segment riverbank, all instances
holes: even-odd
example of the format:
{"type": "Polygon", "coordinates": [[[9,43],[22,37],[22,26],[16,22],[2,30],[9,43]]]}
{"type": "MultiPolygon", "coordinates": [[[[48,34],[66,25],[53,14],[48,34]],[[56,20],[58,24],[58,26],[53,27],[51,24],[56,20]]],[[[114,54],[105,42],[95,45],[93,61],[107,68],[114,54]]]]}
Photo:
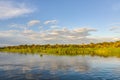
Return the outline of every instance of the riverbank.
{"type": "Polygon", "coordinates": [[[117,42],[111,42],[95,43],[97,44],[92,43],[88,44],[79,44],[81,45],[75,44],[58,44],[52,45],[48,44],[44,45],[26,45],[12,46],[2,47],[0,48],[0,52],[5,52],[20,53],[39,53],[37,54],[42,53],[48,54],[63,55],[88,55],[97,56],[101,56],[105,57],[112,56],[120,57],[120,41],[115,41],[117,42]]]}

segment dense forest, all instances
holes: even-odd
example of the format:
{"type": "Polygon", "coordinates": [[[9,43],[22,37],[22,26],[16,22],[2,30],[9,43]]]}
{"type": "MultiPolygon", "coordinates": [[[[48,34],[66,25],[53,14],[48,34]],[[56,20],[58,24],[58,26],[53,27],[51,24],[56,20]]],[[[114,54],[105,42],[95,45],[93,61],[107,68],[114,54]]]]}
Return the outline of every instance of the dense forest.
{"type": "Polygon", "coordinates": [[[102,56],[106,57],[109,56],[113,56],[120,57],[120,41],[115,41],[117,42],[108,42],[98,43],[82,44],[58,44],[52,45],[48,44],[42,45],[34,45],[36,44],[28,45],[24,45],[12,46],[2,47],[0,48],[0,52],[7,52],[18,53],[22,53],[26,54],[30,53],[35,54],[35,53],[40,54],[48,54],[63,55],[87,55],[98,56],[102,56]]]}

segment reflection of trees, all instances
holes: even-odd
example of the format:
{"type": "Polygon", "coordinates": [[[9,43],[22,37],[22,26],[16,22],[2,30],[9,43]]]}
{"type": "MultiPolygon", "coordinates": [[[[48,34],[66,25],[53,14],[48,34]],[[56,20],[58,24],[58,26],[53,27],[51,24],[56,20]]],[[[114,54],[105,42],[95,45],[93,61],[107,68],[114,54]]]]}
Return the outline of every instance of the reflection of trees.
{"type": "Polygon", "coordinates": [[[68,56],[70,57],[66,56],[44,56],[40,58],[39,59],[39,54],[38,57],[34,56],[30,57],[26,57],[22,58],[24,56],[19,57],[22,59],[18,60],[18,59],[16,60],[18,63],[5,64],[1,67],[6,71],[5,75],[6,73],[7,77],[13,78],[14,77],[19,78],[15,76],[23,77],[27,79],[33,79],[39,76],[43,76],[44,74],[47,75],[47,74],[43,72],[46,71],[47,71],[49,76],[51,73],[53,78],[54,75],[55,79],[56,80],[57,78],[55,74],[60,71],[62,71],[64,73],[68,72],[66,71],[84,72],[88,71],[90,67],[88,63],[88,61],[86,57],[78,57],[76,56],[72,57],[68,56]],[[25,58],[27,59],[24,59],[25,58]],[[34,72],[35,71],[37,72],[34,72]]]}
{"type": "Polygon", "coordinates": [[[90,67],[85,57],[81,58],[83,57],[79,58],[81,57],[55,57],[51,58],[48,58],[47,63],[46,61],[42,63],[40,63],[40,69],[50,69],[52,71],[60,70],[63,71],[73,70],[74,71],[78,71],[82,72],[83,70],[83,72],[89,70],[90,67]]]}

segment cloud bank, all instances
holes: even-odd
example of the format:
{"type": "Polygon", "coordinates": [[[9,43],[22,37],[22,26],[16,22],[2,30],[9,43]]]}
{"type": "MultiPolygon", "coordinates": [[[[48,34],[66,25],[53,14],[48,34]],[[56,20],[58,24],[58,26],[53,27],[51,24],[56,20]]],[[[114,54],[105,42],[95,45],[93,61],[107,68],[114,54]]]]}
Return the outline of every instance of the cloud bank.
{"type": "MultiPolygon", "coordinates": [[[[110,37],[93,37],[92,34],[93,32],[94,34],[98,31],[97,30],[93,28],[83,27],[76,28],[72,29],[70,29],[66,27],[66,28],[64,27],[52,28],[50,24],[50,26],[45,26],[48,24],[42,26],[40,30],[38,25],[44,24],[44,22],[49,21],[47,20],[45,21],[42,23],[40,23],[40,20],[32,20],[30,21],[29,21],[25,24],[23,25],[27,25],[26,24],[30,26],[37,27],[38,27],[38,30],[34,30],[29,27],[30,28],[26,28],[29,26],[23,26],[21,27],[22,23],[20,26],[16,24],[10,25],[14,28],[10,29],[12,30],[0,31],[0,45],[3,46],[8,45],[12,45],[29,44],[75,44],[88,43],[93,42],[97,43],[95,42],[113,41],[120,40],[120,38],[110,37]],[[47,29],[43,29],[45,28],[47,27],[47,29]],[[35,24],[39,24],[37,25],[35,24]],[[16,28],[18,29],[15,29],[16,28]]],[[[110,29],[113,30],[115,29],[110,29]]]]}

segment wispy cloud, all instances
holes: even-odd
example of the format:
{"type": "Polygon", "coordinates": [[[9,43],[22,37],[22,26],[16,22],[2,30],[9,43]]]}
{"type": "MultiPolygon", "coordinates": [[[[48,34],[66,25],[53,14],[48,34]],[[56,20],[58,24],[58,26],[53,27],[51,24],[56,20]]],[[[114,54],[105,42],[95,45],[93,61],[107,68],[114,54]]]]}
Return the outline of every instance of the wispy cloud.
{"type": "Polygon", "coordinates": [[[57,20],[48,20],[43,23],[45,24],[47,25],[48,24],[56,24],[57,22],[57,20]]]}
{"type": "Polygon", "coordinates": [[[110,28],[109,30],[112,31],[116,33],[120,33],[120,23],[116,23],[118,24],[113,24],[110,28]]]}
{"type": "Polygon", "coordinates": [[[24,41],[27,39],[23,36],[21,36],[18,30],[9,30],[7,31],[0,31],[0,46],[11,45],[15,45],[19,44],[28,43],[24,41]]]}
{"type": "Polygon", "coordinates": [[[35,26],[38,25],[36,26],[40,25],[40,20],[31,20],[26,23],[24,24],[19,24],[13,23],[9,25],[8,25],[10,29],[14,29],[17,30],[15,29],[20,30],[26,30],[30,28],[31,26],[35,26]]]}
{"type": "Polygon", "coordinates": [[[24,3],[17,3],[10,1],[0,1],[0,19],[5,19],[12,18],[24,15],[30,13],[31,13],[35,10],[30,8],[31,7],[27,7],[24,3]]]}
{"type": "Polygon", "coordinates": [[[40,21],[38,20],[32,20],[28,22],[27,25],[29,26],[33,26],[40,23],[40,21]]]}

